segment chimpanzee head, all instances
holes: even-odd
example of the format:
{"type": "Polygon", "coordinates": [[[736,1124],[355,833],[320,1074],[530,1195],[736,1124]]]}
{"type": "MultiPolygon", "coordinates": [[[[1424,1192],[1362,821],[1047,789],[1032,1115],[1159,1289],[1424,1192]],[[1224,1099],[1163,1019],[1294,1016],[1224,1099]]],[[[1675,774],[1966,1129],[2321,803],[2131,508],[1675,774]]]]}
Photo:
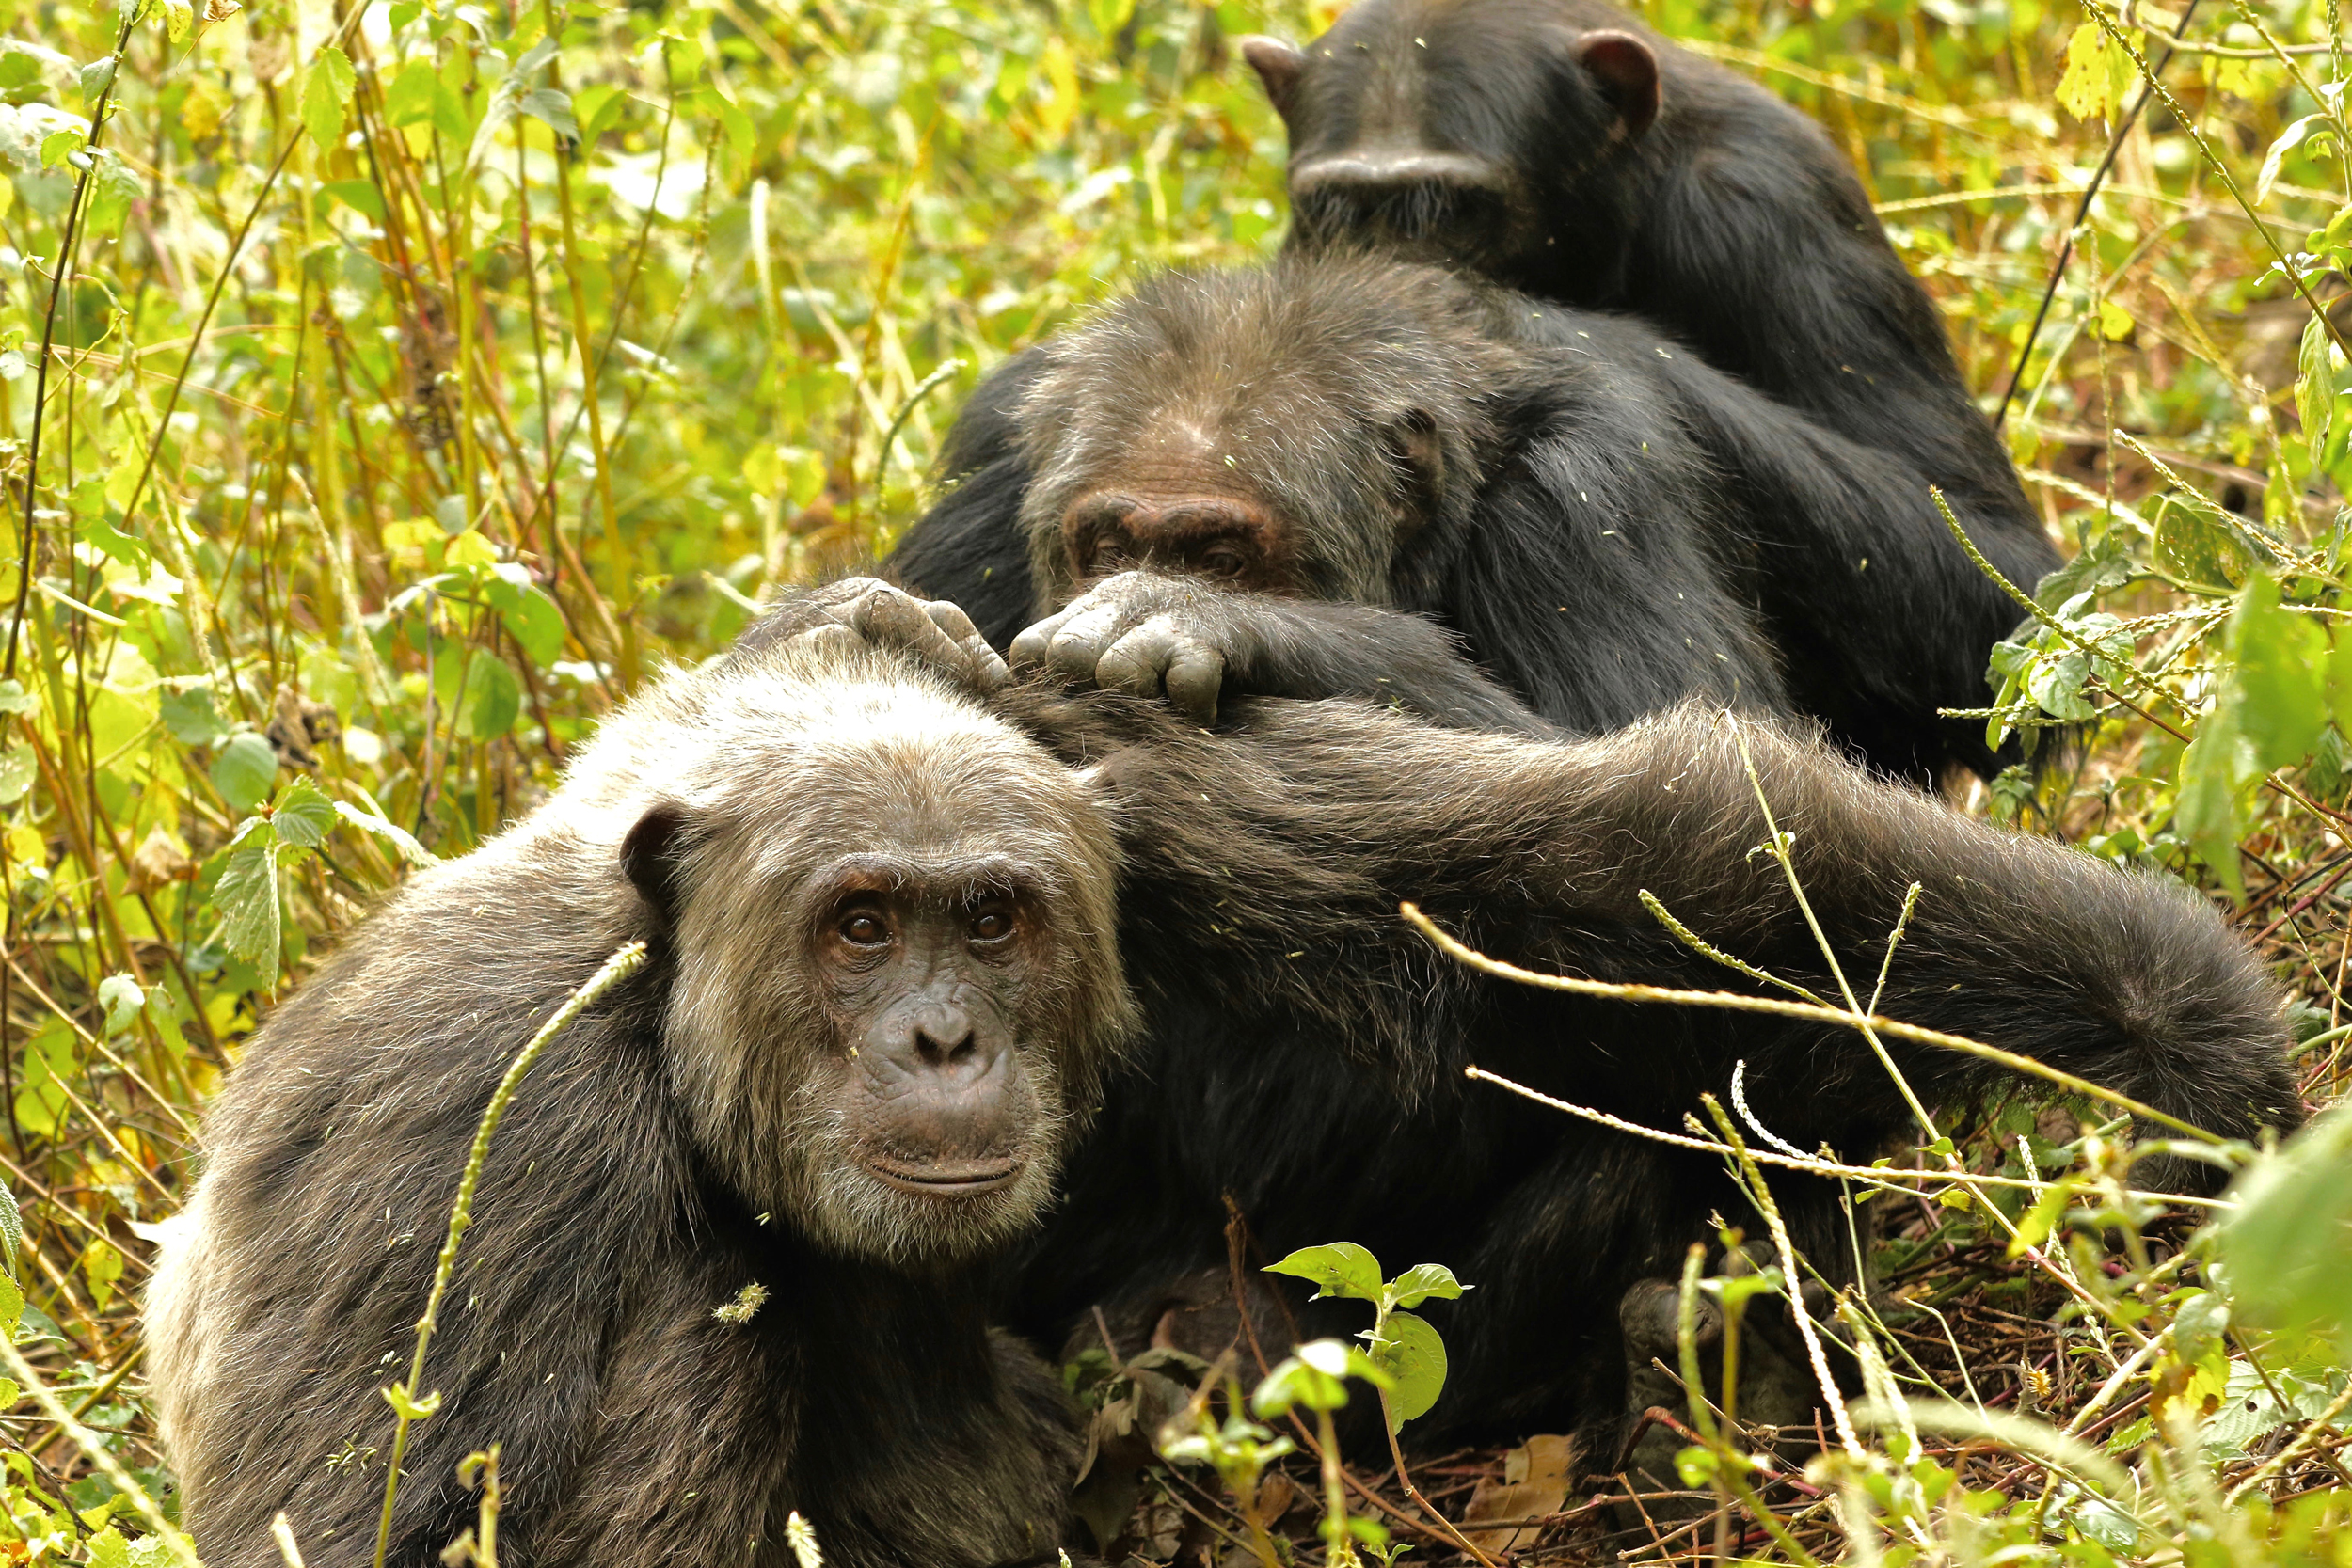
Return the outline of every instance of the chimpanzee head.
{"type": "Polygon", "coordinates": [[[645,900],[675,971],[663,1039],[667,1069],[702,1155],[748,1204],[833,1250],[903,1265],[965,1260],[1000,1246],[1043,1209],[1068,1136],[1099,1100],[1099,1080],[1133,1016],[1115,942],[1115,850],[1107,825],[1075,776],[1007,724],[876,659],[874,678],[794,680],[793,649],[766,651],[719,698],[747,710],[707,726],[718,743],[666,759],[664,798],[644,810],[622,846],[622,866],[645,900]]]}
{"type": "Polygon", "coordinates": [[[1390,603],[1411,558],[1461,532],[1496,438],[1489,409],[1518,362],[1487,328],[1491,296],[1440,271],[1353,258],[1230,273],[1162,275],[1045,349],[1047,364],[1020,414],[1031,482],[1022,510],[1041,615],[1062,606],[1089,580],[1138,566],[1204,576],[1232,587],[1290,596],[1390,603]]]}
{"type": "Polygon", "coordinates": [[[1391,254],[1455,265],[1560,297],[1595,298],[1609,293],[1623,253],[1619,199],[1633,150],[1661,110],[1660,57],[1652,44],[1623,26],[1588,24],[1601,8],[1569,0],[1359,0],[1326,35],[1304,47],[1260,36],[1240,44],[1289,129],[1293,244],[1310,249],[1339,244],[1374,245],[1391,254]],[[1562,279],[1581,268],[1596,277],[1562,279]]]}

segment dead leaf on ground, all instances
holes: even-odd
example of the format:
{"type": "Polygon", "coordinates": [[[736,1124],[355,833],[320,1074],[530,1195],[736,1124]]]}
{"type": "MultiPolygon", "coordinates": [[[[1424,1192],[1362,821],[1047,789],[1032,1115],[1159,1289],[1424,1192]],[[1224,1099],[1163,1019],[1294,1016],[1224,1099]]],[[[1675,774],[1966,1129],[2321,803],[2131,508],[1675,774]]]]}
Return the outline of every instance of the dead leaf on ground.
{"type": "MultiPolygon", "coordinates": [[[[1462,1518],[1465,1528],[1483,1522],[1533,1519],[1559,1512],[1565,1501],[1575,1455],[1572,1440],[1565,1436],[1546,1434],[1530,1437],[1524,1446],[1506,1452],[1500,1482],[1490,1475],[1479,1481],[1462,1518]]],[[[1530,1525],[1518,1528],[1466,1531],[1470,1542],[1488,1554],[1508,1553],[1534,1544],[1542,1527],[1530,1525]]]]}

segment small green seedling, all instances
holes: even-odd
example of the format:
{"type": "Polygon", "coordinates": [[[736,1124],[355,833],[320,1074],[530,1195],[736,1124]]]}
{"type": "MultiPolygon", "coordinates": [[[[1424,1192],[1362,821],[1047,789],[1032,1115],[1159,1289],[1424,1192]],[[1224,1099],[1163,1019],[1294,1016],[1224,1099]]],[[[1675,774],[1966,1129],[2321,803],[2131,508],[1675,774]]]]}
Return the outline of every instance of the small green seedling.
{"type": "Polygon", "coordinates": [[[1369,1344],[1369,1361],[1390,1380],[1382,1391],[1382,1405],[1391,1433],[1433,1408],[1442,1390],[1448,1371],[1446,1350],[1435,1327],[1409,1310],[1431,1299],[1458,1299],[1466,1289],[1446,1266],[1423,1262],[1384,1282],[1380,1262],[1368,1249],[1353,1243],[1340,1243],[1297,1250],[1265,1270],[1306,1279],[1318,1286],[1316,1300],[1327,1296],[1353,1297],[1374,1304],[1374,1326],[1359,1337],[1369,1344]]]}

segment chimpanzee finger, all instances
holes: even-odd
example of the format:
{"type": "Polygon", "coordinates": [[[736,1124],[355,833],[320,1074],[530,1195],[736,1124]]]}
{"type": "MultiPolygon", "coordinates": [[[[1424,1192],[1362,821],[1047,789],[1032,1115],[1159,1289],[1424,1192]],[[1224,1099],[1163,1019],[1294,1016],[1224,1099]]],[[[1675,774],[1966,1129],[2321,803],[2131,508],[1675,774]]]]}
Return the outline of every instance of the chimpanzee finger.
{"type": "Polygon", "coordinates": [[[949,600],[925,601],[923,608],[930,619],[961,650],[970,674],[983,689],[992,690],[1008,679],[1009,673],[1002,657],[989,644],[961,608],[949,600]]]}
{"type": "Polygon", "coordinates": [[[851,626],[836,621],[822,622],[801,633],[791,641],[830,657],[836,657],[866,646],[865,639],[851,626]]]}
{"type": "Polygon", "coordinates": [[[1076,679],[1091,679],[1104,652],[1131,625],[1126,610],[1119,605],[1106,605],[1083,610],[1063,625],[1053,636],[1047,651],[1047,661],[1058,672],[1076,679]]]}
{"type": "Polygon", "coordinates": [[[867,577],[850,577],[811,589],[802,596],[800,602],[841,611],[878,590],[888,590],[890,585],[878,578],[867,577]]]}
{"type": "Polygon", "coordinates": [[[845,619],[872,642],[912,652],[926,662],[957,674],[965,673],[969,663],[964,652],[928,616],[922,603],[896,588],[881,585],[850,608],[845,619]]]}
{"type": "Polygon", "coordinates": [[[1126,690],[1146,698],[1159,695],[1163,676],[1177,650],[1178,635],[1172,623],[1163,616],[1150,621],[1124,635],[1103,654],[1092,672],[1098,687],[1126,690]]]}
{"type": "Polygon", "coordinates": [[[1215,723],[1225,664],[1223,654],[1203,642],[1181,637],[1176,641],[1163,678],[1169,703],[1203,725],[1215,723]]]}
{"type": "Polygon", "coordinates": [[[1048,661],[1052,641],[1060,629],[1079,611],[1073,604],[1034,624],[1015,637],[1009,651],[1009,662],[1016,668],[1043,664],[1048,661]]]}

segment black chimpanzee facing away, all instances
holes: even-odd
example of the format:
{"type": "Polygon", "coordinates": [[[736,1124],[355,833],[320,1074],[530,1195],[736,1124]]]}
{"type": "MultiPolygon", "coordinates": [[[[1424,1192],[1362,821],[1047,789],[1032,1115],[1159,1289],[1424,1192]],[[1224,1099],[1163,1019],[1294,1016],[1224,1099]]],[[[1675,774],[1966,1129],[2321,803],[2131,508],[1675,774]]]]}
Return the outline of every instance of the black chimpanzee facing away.
{"type": "Polygon", "coordinates": [[[1266,270],[1163,276],[1027,359],[1019,400],[968,413],[1009,455],[954,488],[892,560],[899,578],[983,606],[976,619],[994,643],[1122,564],[1149,564],[1276,594],[1389,605],[1430,615],[1461,637],[1474,658],[1547,720],[1581,734],[1602,731],[1694,694],[1823,718],[1835,736],[1886,770],[1924,780],[1948,756],[1989,769],[1981,725],[1939,722],[1934,708],[1981,698],[1985,647],[1959,606],[1974,571],[1961,553],[1883,549],[1891,534],[1944,532],[1930,499],[1888,455],[1847,440],[1719,372],[1641,322],[1539,302],[1439,268],[1351,256],[1283,258],[1266,270]]]}
{"type": "MultiPolygon", "coordinates": [[[[1360,0],[1305,49],[1263,37],[1241,44],[1290,132],[1291,245],[1303,250],[1362,246],[1467,269],[1547,299],[1638,314],[1684,341],[1709,362],[1850,438],[1897,457],[1913,487],[1936,483],[1994,562],[2026,586],[2058,561],[1992,428],[1967,393],[1933,303],[1894,252],[1851,166],[1818,124],[1754,82],[1669,41],[1604,0],[1360,0]]],[[[1983,647],[2016,621],[2015,607],[1979,578],[1964,602],[1983,647]]],[[[1951,553],[1948,535],[1896,529],[1894,513],[1880,549],[1951,553]]]]}

